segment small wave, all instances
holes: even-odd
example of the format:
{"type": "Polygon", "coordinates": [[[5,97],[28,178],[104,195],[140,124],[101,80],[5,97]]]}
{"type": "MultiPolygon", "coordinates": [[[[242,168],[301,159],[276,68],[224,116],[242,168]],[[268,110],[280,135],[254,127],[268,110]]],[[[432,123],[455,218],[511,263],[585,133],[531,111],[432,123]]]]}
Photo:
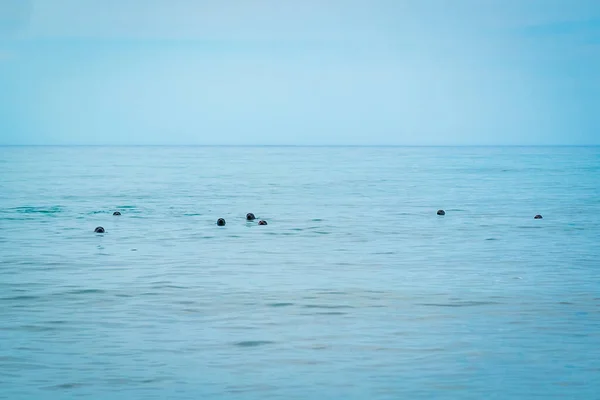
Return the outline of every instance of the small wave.
{"type": "Polygon", "coordinates": [[[139,382],[144,384],[160,382],[166,381],[168,379],[165,377],[153,377],[155,378],[150,378],[139,380],[139,382]]]}
{"type": "Polygon", "coordinates": [[[423,306],[444,307],[464,307],[475,306],[492,305],[496,305],[501,303],[489,301],[462,301],[464,302],[444,303],[424,303],[418,304],[423,306]]]}
{"type": "Polygon", "coordinates": [[[21,326],[16,326],[4,327],[0,328],[0,330],[9,331],[16,331],[37,332],[41,332],[54,331],[60,329],[58,328],[53,326],[33,325],[19,325],[21,326]]]}
{"type": "Polygon", "coordinates": [[[283,302],[279,303],[272,303],[268,304],[268,306],[273,307],[283,307],[292,306],[295,304],[293,303],[286,302],[283,302]]]}
{"type": "Polygon", "coordinates": [[[41,207],[27,206],[22,207],[18,207],[11,209],[17,213],[30,214],[54,214],[62,212],[63,210],[61,206],[41,207]]]}
{"type": "Polygon", "coordinates": [[[320,309],[349,309],[354,308],[353,306],[345,305],[304,305],[303,308],[320,309]]]}
{"type": "Polygon", "coordinates": [[[187,305],[193,305],[197,304],[197,302],[193,300],[180,300],[175,302],[176,304],[187,305]]]}
{"type": "Polygon", "coordinates": [[[326,290],[324,291],[316,292],[319,294],[326,294],[339,295],[343,295],[347,294],[347,292],[341,291],[335,291],[331,290],[331,291],[326,290]]]}
{"type": "Polygon", "coordinates": [[[76,294],[74,295],[83,294],[96,294],[105,293],[105,291],[100,289],[79,289],[77,290],[73,290],[66,293],[69,294],[76,294]]]}
{"type": "Polygon", "coordinates": [[[347,315],[347,313],[338,311],[332,311],[328,312],[318,312],[314,314],[319,315],[329,315],[333,316],[338,315],[347,315]]]}
{"type": "Polygon", "coordinates": [[[16,296],[0,298],[0,301],[13,301],[32,300],[36,300],[40,298],[39,296],[27,295],[20,295],[16,296]]]}
{"type": "Polygon", "coordinates": [[[255,340],[253,341],[243,341],[234,343],[235,346],[244,347],[255,347],[265,345],[273,344],[276,342],[271,341],[267,341],[255,340]]]}
{"type": "Polygon", "coordinates": [[[64,384],[60,384],[46,387],[45,389],[52,390],[66,390],[79,388],[85,386],[84,384],[78,383],[62,383],[64,384]]]}
{"type": "Polygon", "coordinates": [[[189,287],[175,285],[169,284],[156,284],[150,288],[155,289],[186,289],[189,287]]]}

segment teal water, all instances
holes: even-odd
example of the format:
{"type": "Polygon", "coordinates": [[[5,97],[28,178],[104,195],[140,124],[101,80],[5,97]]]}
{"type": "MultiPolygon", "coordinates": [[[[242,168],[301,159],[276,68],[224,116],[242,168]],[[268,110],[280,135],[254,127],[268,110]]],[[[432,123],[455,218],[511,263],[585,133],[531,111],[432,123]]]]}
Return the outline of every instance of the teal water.
{"type": "Polygon", "coordinates": [[[600,392],[600,147],[461,148],[247,147],[0,147],[0,399],[432,399],[594,399],[600,392]],[[270,222],[268,227],[245,223],[247,211],[270,222]],[[228,220],[225,228],[214,225],[219,216],[228,220]],[[99,224],[107,230],[101,235],[92,232],[99,224]],[[446,209],[445,217],[435,215],[438,208],[446,209]]]}

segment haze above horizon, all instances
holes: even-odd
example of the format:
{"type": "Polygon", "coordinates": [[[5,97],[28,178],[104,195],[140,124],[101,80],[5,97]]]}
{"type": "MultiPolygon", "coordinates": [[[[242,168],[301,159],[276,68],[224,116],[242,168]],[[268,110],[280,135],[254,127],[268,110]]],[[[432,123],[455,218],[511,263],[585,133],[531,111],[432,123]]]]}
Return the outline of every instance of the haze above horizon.
{"type": "Polygon", "coordinates": [[[172,1],[60,0],[0,0],[0,145],[367,145],[371,146],[522,145],[600,145],[598,102],[600,87],[600,3],[593,0],[491,0],[484,4],[475,0],[442,1],[346,0],[290,2],[225,0],[218,2],[179,0],[172,1]]]}

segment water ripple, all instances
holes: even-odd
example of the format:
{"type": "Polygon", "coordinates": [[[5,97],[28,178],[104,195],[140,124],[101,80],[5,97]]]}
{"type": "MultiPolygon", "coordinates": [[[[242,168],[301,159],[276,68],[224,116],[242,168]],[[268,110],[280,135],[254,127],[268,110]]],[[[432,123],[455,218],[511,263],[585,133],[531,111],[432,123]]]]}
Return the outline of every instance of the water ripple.
{"type": "Polygon", "coordinates": [[[0,148],[0,239],[0,397],[10,399],[59,398],[161,398],[178,400],[220,398],[231,392],[244,399],[407,399],[535,398],[593,399],[600,393],[598,347],[600,325],[599,248],[600,236],[600,148],[356,148],[103,147],[57,148],[0,148]],[[270,225],[261,227],[244,219],[248,211],[265,217],[270,225]],[[228,220],[224,230],[214,225],[218,216],[228,220]],[[106,227],[106,235],[94,235],[95,226],[106,227]],[[447,210],[445,218],[437,218],[437,209],[447,210]]]}

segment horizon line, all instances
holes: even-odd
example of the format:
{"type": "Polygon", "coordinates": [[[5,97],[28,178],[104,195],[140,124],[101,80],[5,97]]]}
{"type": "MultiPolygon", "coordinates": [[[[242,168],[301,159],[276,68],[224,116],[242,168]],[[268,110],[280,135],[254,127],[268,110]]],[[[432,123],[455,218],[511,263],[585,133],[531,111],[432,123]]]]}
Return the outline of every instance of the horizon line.
{"type": "Polygon", "coordinates": [[[422,145],[380,144],[369,145],[355,144],[258,144],[254,145],[246,144],[0,144],[0,147],[214,147],[301,147],[305,148],[334,147],[378,148],[440,148],[445,147],[449,148],[466,147],[563,147],[600,147],[600,144],[473,144],[451,145],[422,145]]]}

